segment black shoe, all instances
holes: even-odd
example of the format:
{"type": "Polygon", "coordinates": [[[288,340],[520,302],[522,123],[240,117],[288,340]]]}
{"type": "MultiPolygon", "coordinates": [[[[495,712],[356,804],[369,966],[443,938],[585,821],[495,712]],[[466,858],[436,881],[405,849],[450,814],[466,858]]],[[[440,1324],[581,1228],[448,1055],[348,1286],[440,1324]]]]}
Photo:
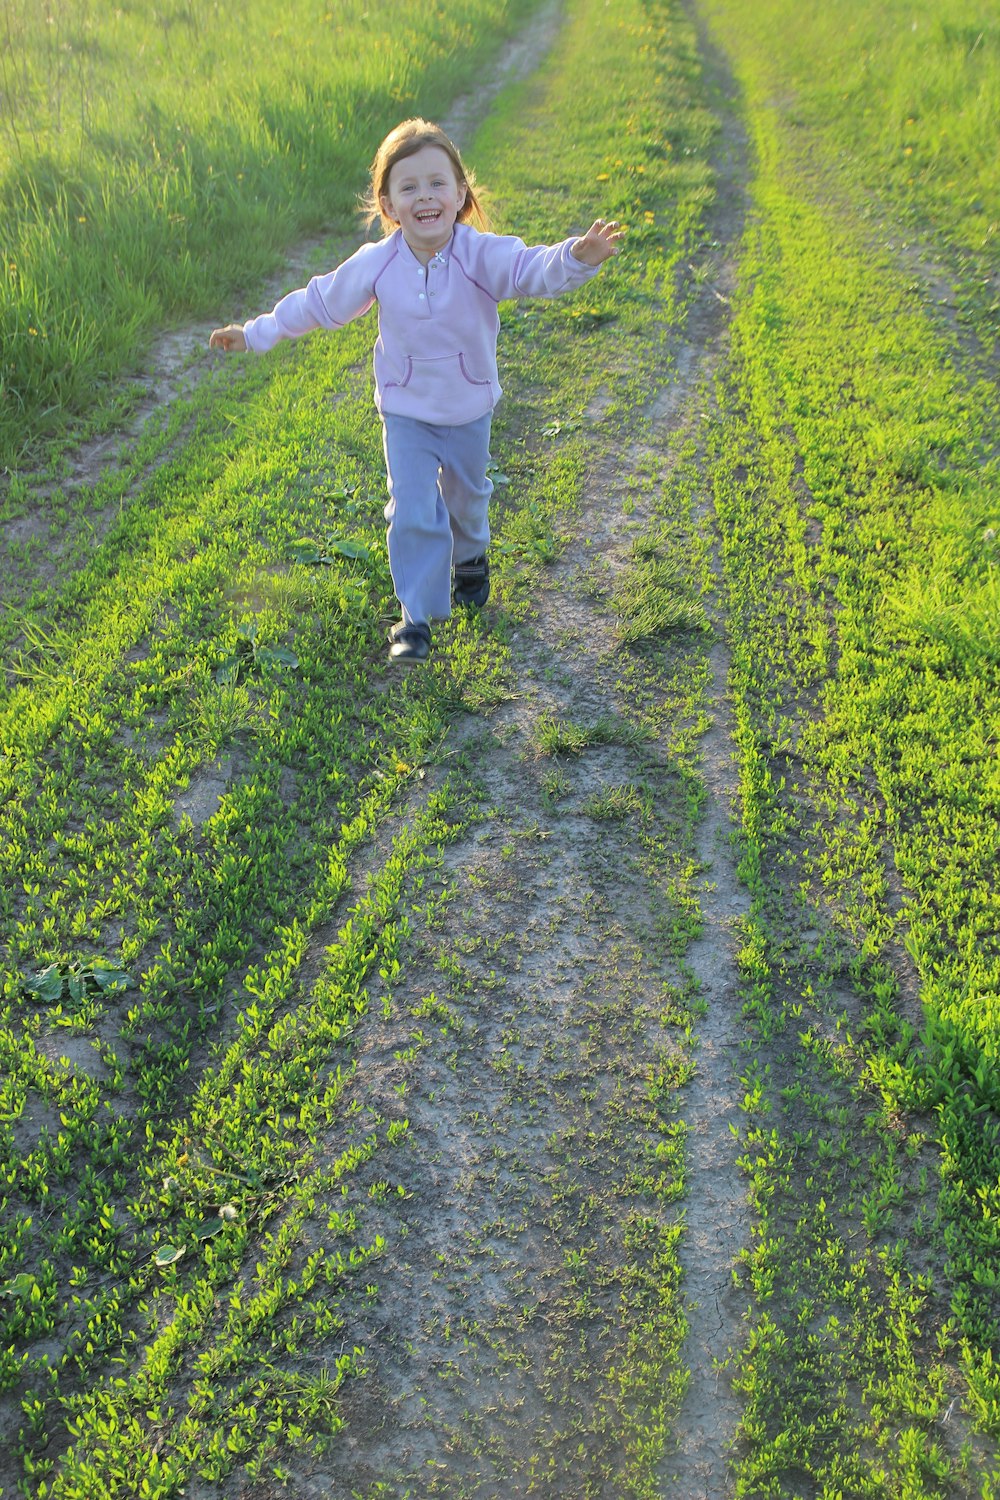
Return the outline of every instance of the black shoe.
{"type": "Polygon", "coordinates": [[[454,565],[453,596],[456,604],[468,607],[481,607],[488,600],[490,592],[490,577],[488,557],[484,555],[469,561],[454,565]]]}
{"type": "Polygon", "coordinates": [[[388,633],[390,661],[404,664],[426,660],[430,653],[431,631],[427,624],[419,622],[408,623],[403,621],[393,626],[388,633]]]}

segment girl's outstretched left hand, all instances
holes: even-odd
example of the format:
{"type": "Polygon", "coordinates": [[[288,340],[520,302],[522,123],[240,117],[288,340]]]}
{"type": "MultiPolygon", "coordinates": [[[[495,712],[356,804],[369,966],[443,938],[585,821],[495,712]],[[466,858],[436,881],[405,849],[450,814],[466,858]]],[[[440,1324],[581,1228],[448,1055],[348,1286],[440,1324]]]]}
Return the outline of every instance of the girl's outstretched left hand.
{"type": "Polygon", "coordinates": [[[618,242],[624,238],[626,231],[618,221],[607,221],[597,219],[586,234],[577,239],[571,248],[572,256],[589,266],[599,266],[608,258],[618,253],[618,242]]]}

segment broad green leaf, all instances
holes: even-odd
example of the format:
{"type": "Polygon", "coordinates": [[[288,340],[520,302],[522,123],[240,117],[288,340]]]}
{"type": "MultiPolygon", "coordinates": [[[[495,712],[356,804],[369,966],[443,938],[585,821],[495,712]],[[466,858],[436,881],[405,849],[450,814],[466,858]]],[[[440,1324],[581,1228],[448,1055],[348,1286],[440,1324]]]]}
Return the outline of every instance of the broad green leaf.
{"type": "Polygon", "coordinates": [[[260,648],[257,653],[257,659],[261,665],[282,665],[297,668],[299,664],[296,654],[286,648],[260,648]]]}
{"type": "Polygon", "coordinates": [[[351,559],[369,561],[371,556],[369,549],[363,544],[344,539],[339,539],[328,542],[330,552],[351,559]]]}
{"type": "Polygon", "coordinates": [[[238,656],[232,655],[227,658],[215,669],[215,680],[220,685],[225,685],[239,681],[244,669],[244,661],[238,656]]]}
{"type": "Polygon", "coordinates": [[[179,1260],[184,1255],[184,1248],[167,1245],[159,1248],[153,1258],[156,1265],[162,1267],[170,1265],[179,1260]]]}
{"type": "Polygon", "coordinates": [[[21,1273],[0,1288],[0,1296],[7,1297],[16,1297],[21,1299],[30,1298],[34,1291],[37,1283],[35,1277],[28,1273],[21,1273]]]}
{"type": "Polygon", "coordinates": [[[64,986],[64,974],[58,964],[51,964],[23,982],[22,987],[26,993],[43,1002],[54,1002],[62,997],[64,986]]]}
{"type": "Polygon", "coordinates": [[[292,560],[303,564],[320,565],[327,565],[333,560],[324,553],[316,542],[308,538],[302,538],[289,545],[287,551],[292,560]]]}
{"type": "Polygon", "coordinates": [[[104,994],[111,993],[129,988],[132,982],[130,974],[118,965],[107,960],[96,957],[89,965],[89,974],[95,984],[104,994]]]}

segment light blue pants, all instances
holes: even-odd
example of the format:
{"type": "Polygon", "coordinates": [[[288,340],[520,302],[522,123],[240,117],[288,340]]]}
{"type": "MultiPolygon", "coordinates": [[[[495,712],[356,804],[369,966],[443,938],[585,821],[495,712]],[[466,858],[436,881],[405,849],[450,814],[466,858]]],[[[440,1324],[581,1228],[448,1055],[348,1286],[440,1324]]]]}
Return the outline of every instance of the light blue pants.
{"type": "Polygon", "coordinates": [[[388,555],[393,582],[405,622],[426,622],[451,615],[452,567],[486,554],[490,541],[488,505],[494,487],[486,472],[490,457],[491,414],[460,426],[440,426],[397,415],[382,416],[389,499],[384,511],[388,526],[388,555]]]}

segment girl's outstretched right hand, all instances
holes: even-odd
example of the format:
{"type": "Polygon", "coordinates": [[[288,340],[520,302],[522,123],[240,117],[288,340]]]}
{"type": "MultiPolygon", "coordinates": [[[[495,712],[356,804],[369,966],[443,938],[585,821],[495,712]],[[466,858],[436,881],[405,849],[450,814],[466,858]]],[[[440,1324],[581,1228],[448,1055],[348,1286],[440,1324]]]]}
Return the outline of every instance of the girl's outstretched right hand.
{"type": "Polygon", "coordinates": [[[226,352],[246,352],[247,346],[242,324],[231,324],[223,328],[214,330],[210,336],[209,343],[209,349],[220,349],[226,352]]]}

